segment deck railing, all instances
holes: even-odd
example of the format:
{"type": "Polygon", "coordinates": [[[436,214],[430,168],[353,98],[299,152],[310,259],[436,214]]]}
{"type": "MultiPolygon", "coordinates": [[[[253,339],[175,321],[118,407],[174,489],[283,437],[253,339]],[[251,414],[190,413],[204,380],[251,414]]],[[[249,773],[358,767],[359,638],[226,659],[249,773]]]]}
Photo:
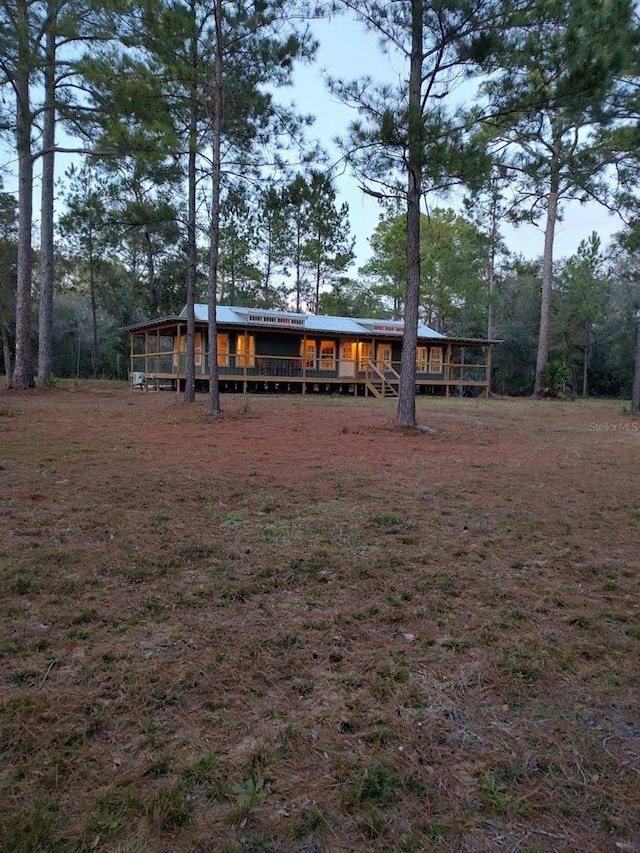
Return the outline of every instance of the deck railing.
{"type": "MultiPolygon", "coordinates": [[[[253,379],[292,379],[302,381],[316,381],[326,379],[338,379],[346,382],[366,379],[367,363],[344,359],[329,359],[262,355],[248,356],[242,354],[232,353],[219,360],[218,372],[221,378],[229,377],[253,379]]],[[[417,380],[446,385],[486,385],[488,381],[488,366],[483,364],[468,364],[443,362],[439,371],[429,369],[432,365],[426,364],[426,370],[417,370],[417,380]]],[[[184,377],[186,363],[185,352],[167,352],[132,354],[131,359],[131,372],[141,373],[148,377],[184,377]]],[[[389,382],[397,382],[401,367],[400,362],[373,362],[389,382]]],[[[196,362],[196,376],[208,376],[208,354],[203,352],[196,362]]]]}
{"type": "Polygon", "coordinates": [[[177,368],[174,362],[174,353],[155,353],[135,354],[131,356],[131,368],[132,372],[141,372],[148,375],[165,374],[177,374],[177,368]]]}
{"type": "Polygon", "coordinates": [[[481,385],[486,383],[488,378],[488,370],[487,365],[481,364],[457,364],[453,363],[449,365],[449,381],[453,384],[477,384],[481,385]]]}

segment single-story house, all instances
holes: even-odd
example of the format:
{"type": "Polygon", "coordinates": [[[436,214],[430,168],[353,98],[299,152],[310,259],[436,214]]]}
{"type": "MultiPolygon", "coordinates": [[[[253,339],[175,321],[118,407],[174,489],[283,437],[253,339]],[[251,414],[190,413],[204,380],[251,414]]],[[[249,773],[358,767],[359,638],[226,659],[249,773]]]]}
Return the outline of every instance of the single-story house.
{"type": "MultiPolygon", "coordinates": [[[[328,392],[333,391],[382,397],[397,395],[403,332],[403,321],[326,316],[242,307],[218,306],[216,312],[218,336],[217,357],[220,391],[328,392]]],[[[420,322],[418,332],[416,389],[418,393],[482,393],[488,396],[490,385],[492,340],[448,338],[420,322]]],[[[134,387],[183,390],[186,364],[186,309],[178,316],[169,316],[127,327],[130,337],[130,370],[134,387]]],[[[196,386],[200,391],[208,389],[208,306],[199,303],[196,307],[195,356],[196,386]]]]}

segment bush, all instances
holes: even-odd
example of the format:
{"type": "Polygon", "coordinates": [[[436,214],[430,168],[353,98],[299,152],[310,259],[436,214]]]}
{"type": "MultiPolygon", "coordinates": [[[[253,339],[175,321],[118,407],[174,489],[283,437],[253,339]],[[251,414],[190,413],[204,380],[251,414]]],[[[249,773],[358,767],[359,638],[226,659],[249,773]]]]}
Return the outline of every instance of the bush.
{"type": "Polygon", "coordinates": [[[542,392],[546,397],[563,398],[567,397],[567,388],[571,374],[570,368],[562,362],[558,361],[549,361],[542,372],[542,392]]]}

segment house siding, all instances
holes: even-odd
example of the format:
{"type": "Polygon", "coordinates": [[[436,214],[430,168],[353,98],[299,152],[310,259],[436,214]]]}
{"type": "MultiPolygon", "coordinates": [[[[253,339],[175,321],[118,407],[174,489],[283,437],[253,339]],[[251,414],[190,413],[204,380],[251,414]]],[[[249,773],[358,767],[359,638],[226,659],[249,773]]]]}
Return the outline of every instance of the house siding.
{"type": "MultiPolygon", "coordinates": [[[[217,331],[228,338],[228,364],[218,366],[221,390],[325,390],[336,388],[357,393],[358,386],[373,393],[374,370],[365,363],[370,358],[379,371],[382,346],[386,363],[390,353],[391,368],[383,370],[388,385],[397,382],[402,350],[402,338],[395,328],[385,331],[386,322],[285,314],[282,329],[271,325],[271,315],[265,322],[265,312],[257,313],[252,324],[252,309],[221,309],[217,331]],[[335,361],[331,367],[321,365],[321,343],[332,343],[335,361]],[[354,362],[341,360],[346,343],[354,344],[353,352],[358,360],[352,372],[348,366],[354,362]],[[247,357],[238,357],[239,344],[245,337],[253,339],[253,348],[247,346],[247,357]],[[305,341],[314,344],[314,358],[302,347],[305,341]],[[290,318],[297,318],[310,328],[295,327],[290,318]],[[247,323],[238,326],[239,312],[244,312],[247,323]]],[[[418,345],[425,355],[424,369],[417,368],[417,389],[429,393],[457,393],[475,389],[488,394],[490,385],[491,342],[478,340],[457,340],[448,339],[422,326],[418,338],[418,345]],[[442,357],[442,369],[436,372],[428,369],[433,366],[432,352],[439,349],[442,357]]],[[[131,326],[130,361],[131,373],[143,374],[156,387],[171,387],[179,391],[184,382],[186,359],[184,351],[185,321],[182,316],[131,326]]],[[[203,391],[208,382],[207,326],[203,317],[196,321],[196,336],[201,344],[197,351],[196,379],[203,391]]]]}

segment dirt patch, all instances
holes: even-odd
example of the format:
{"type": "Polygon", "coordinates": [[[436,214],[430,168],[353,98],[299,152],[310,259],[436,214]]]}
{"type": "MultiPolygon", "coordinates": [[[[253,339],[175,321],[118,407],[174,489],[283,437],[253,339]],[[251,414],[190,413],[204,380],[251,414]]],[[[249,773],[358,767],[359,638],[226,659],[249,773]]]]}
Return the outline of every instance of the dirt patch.
{"type": "Polygon", "coordinates": [[[0,849],[15,851],[427,851],[640,851],[638,654],[640,647],[638,524],[640,517],[640,422],[625,415],[620,404],[419,399],[420,422],[437,429],[433,434],[395,428],[393,402],[309,396],[223,397],[225,417],[210,419],[203,399],[188,407],[171,393],[141,393],[104,383],[24,393],[0,392],[0,679],[0,849]]]}

